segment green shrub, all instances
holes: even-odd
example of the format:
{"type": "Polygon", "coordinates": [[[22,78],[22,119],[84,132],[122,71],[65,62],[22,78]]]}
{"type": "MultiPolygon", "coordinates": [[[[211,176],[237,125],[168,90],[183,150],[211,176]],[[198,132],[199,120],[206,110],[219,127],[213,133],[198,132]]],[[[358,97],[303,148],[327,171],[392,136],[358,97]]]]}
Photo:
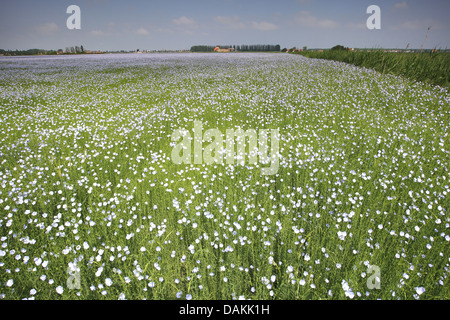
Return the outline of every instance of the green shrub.
{"type": "Polygon", "coordinates": [[[401,52],[386,52],[381,50],[371,51],[326,50],[322,52],[312,51],[295,52],[295,54],[300,54],[306,57],[339,61],[359,66],[373,69],[379,72],[405,76],[415,80],[442,86],[449,87],[450,83],[450,54],[438,51],[423,53],[401,52]]]}

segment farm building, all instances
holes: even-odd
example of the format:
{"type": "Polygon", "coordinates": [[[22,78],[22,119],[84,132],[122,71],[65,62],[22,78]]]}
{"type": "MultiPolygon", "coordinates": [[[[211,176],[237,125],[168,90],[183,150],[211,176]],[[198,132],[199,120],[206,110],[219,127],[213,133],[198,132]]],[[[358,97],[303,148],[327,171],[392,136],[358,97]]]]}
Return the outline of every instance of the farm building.
{"type": "Polygon", "coordinates": [[[214,52],[232,52],[236,50],[234,48],[230,48],[222,49],[221,48],[217,46],[217,47],[214,48],[214,52]]]}

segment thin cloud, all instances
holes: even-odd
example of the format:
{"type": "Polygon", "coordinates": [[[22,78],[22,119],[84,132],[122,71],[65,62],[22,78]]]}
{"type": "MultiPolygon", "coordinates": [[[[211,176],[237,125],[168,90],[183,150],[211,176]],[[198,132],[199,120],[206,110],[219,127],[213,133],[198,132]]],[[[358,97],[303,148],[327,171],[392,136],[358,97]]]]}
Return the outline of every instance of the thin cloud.
{"type": "Polygon", "coordinates": [[[301,11],[296,15],[294,20],[299,24],[307,27],[325,29],[330,29],[334,28],[338,26],[338,23],[332,20],[328,19],[322,19],[313,15],[311,12],[307,11],[301,11]]]}
{"type": "Polygon", "coordinates": [[[430,19],[426,19],[420,20],[421,19],[417,19],[415,20],[411,20],[405,21],[399,24],[392,27],[390,28],[393,30],[425,30],[429,27],[432,27],[432,29],[440,29],[442,25],[439,21],[434,20],[430,19]]]}
{"type": "Polygon", "coordinates": [[[148,35],[149,33],[147,29],[143,28],[140,28],[135,31],[137,33],[135,34],[142,35],[148,35]]]}
{"type": "Polygon", "coordinates": [[[93,30],[88,32],[90,33],[88,34],[95,36],[104,36],[105,34],[105,32],[101,30],[93,30]]]}
{"type": "Polygon", "coordinates": [[[162,33],[175,34],[175,31],[170,28],[169,28],[158,27],[151,31],[153,31],[158,33],[162,33]]]}
{"type": "Polygon", "coordinates": [[[217,16],[213,18],[214,23],[226,29],[233,30],[241,30],[250,28],[261,31],[267,31],[274,30],[278,29],[278,26],[272,23],[264,21],[256,22],[258,21],[253,21],[248,23],[244,23],[238,16],[217,16]]]}
{"type": "Polygon", "coordinates": [[[274,30],[278,29],[278,26],[272,23],[263,21],[261,22],[257,22],[253,21],[251,25],[253,26],[251,27],[257,30],[263,31],[267,31],[274,30]]]}
{"type": "Polygon", "coordinates": [[[367,25],[363,23],[359,23],[349,22],[348,24],[347,22],[347,27],[352,28],[350,29],[365,30],[367,29],[367,25]]]}
{"type": "Polygon", "coordinates": [[[245,23],[242,22],[238,16],[217,16],[213,18],[213,19],[215,23],[224,27],[227,29],[237,30],[241,29],[245,29],[246,27],[245,23]]]}
{"type": "Polygon", "coordinates": [[[402,1],[397,3],[394,5],[394,8],[399,9],[405,9],[409,7],[408,3],[406,1],[402,1]]]}
{"type": "Polygon", "coordinates": [[[182,16],[180,17],[172,20],[172,21],[174,24],[184,26],[191,27],[195,27],[196,25],[196,23],[194,19],[186,17],[187,16],[182,16]]]}
{"type": "Polygon", "coordinates": [[[59,29],[56,23],[45,23],[45,24],[38,25],[36,29],[39,34],[44,35],[51,35],[55,33],[59,29]]]}

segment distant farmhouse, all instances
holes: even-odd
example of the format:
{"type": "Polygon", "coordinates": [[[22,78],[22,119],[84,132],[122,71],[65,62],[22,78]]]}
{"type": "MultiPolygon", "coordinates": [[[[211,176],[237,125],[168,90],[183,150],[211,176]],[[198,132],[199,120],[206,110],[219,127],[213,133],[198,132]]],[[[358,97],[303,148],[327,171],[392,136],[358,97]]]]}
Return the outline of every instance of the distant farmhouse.
{"type": "Polygon", "coordinates": [[[222,49],[218,46],[214,48],[214,52],[234,52],[235,50],[234,48],[230,47],[231,48],[222,49]]]}

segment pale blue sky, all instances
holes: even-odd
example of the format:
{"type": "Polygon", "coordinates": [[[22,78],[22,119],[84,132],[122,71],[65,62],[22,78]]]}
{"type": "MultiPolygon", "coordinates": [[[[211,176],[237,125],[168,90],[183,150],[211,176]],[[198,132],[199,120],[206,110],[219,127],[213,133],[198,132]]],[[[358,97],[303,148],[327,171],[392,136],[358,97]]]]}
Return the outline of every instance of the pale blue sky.
{"type": "Polygon", "coordinates": [[[408,44],[413,48],[419,48],[424,43],[427,27],[431,26],[424,48],[450,48],[450,0],[357,0],[347,1],[325,0],[187,0],[142,1],[136,0],[123,1],[113,0],[42,0],[38,1],[24,0],[5,1],[0,0],[0,49],[27,49],[32,48],[55,49],[81,45],[90,50],[185,49],[198,44],[279,44],[283,47],[329,48],[337,44],[353,47],[405,48],[408,44]],[[67,15],[66,8],[72,4],[78,5],[81,10],[81,30],[68,30],[66,26],[67,15]],[[367,30],[366,21],[369,16],[366,12],[367,7],[374,4],[381,8],[381,30],[367,30]]]}

